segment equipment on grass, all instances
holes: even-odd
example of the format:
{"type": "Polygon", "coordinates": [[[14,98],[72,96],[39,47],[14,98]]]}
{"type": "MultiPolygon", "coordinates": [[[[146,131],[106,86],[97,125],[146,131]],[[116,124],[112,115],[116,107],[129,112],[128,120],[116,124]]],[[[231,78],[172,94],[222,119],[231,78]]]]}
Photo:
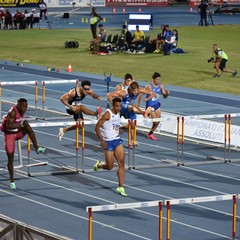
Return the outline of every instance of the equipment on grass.
{"type": "Polygon", "coordinates": [[[79,46],[79,45],[78,41],[67,41],[69,40],[65,41],[64,45],[66,49],[67,48],[78,48],[79,46]]]}

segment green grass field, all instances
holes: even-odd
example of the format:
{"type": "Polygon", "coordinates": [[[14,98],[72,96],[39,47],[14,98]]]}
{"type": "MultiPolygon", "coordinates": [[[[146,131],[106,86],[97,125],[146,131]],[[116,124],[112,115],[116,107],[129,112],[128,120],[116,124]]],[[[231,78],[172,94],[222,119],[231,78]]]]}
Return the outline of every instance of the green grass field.
{"type": "MultiPolygon", "coordinates": [[[[25,60],[29,60],[31,64],[35,64],[63,69],[67,68],[68,64],[71,64],[73,71],[79,71],[99,74],[108,73],[112,73],[114,77],[122,77],[128,72],[132,74],[135,80],[145,80],[150,81],[152,73],[156,71],[160,72],[162,76],[162,82],[167,85],[172,85],[236,94],[240,94],[240,77],[233,78],[230,74],[224,73],[218,80],[212,77],[215,72],[211,63],[207,63],[207,59],[211,57],[212,51],[211,47],[213,43],[217,43],[229,56],[229,60],[227,66],[231,69],[236,69],[240,71],[239,63],[240,57],[239,42],[240,36],[239,25],[218,25],[220,26],[198,27],[178,27],[179,37],[178,47],[189,53],[178,55],[164,56],[161,54],[155,54],[133,55],[121,53],[116,53],[106,56],[100,56],[91,54],[88,49],[91,36],[90,29],[72,29],[50,30],[17,30],[1,31],[1,36],[0,47],[1,51],[0,55],[2,60],[21,62],[25,60]],[[81,46],[76,49],[67,49],[63,47],[66,40],[78,40],[81,46]]],[[[153,30],[145,34],[151,36],[151,39],[156,37],[158,30],[153,30]]],[[[108,34],[115,34],[120,32],[120,29],[108,29],[108,34]]]]}

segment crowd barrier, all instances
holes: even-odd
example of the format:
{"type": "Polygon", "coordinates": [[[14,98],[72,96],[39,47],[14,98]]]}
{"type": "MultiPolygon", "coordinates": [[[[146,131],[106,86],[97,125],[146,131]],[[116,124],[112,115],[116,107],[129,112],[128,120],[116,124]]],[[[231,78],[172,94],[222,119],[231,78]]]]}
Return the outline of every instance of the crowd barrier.
{"type": "Polygon", "coordinates": [[[228,194],[224,195],[212,196],[198,197],[190,198],[174,199],[162,201],[162,200],[157,201],[135,202],[132,203],[114,204],[107,205],[89,206],[86,207],[86,211],[88,214],[88,240],[93,240],[93,212],[112,211],[140,208],[159,207],[158,216],[159,220],[158,227],[158,240],[163,240],[163,207],[166,207],[166,240],[171,240],[171,205],[175,205],[192,204],[212,202],[232,200],[232,205],[233,203],[231,218],[232,216],[231,224],[233,228],[228,230],[232,234],[228,234],[234,239],[236,238],[237,220],[237,199],[239,199],[239,194],[228,194]]]}

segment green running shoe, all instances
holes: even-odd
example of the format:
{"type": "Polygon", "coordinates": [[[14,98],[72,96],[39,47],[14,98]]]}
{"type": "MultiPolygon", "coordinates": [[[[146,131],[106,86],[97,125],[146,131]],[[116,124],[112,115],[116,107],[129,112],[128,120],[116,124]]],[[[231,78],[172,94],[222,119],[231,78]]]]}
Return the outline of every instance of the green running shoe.
{"type": "Polygon", "coordinates": [[[10,187],[12,190],[16,189],[16,186],[15,182],[11,182],[10,185],[10,187]]]}
{"type": "Polygon", "coordinates": [[[45,148],[43,147],[38,147],[37,152],[36,150],[37,154],[42,153],[46,152],[45,151],[45,148]]]}
{"type": "Polygon", "coordinates": [[[125,191],[124,187],[118,187],[116,190],[116,192],[120,194],[122,196],[128,196],[128,195],[125,191]]]}
{"type": "Polygon", "coordinates": [[[97,162],[93,167],[94,171],[98,171],[99,169],[99,164],[102,162],[100,160],[98,161],[97,162]]]}

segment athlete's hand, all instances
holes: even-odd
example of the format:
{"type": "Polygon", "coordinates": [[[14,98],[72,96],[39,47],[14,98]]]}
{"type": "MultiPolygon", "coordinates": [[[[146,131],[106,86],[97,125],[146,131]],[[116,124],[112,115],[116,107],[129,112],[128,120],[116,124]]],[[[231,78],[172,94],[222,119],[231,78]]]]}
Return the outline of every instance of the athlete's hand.
{"type": "Polygon", "coordinates": [[[107,145],[105,141],[103,140],[101,143],[101,147],[104,149],[106,149],[107,145]]]}

